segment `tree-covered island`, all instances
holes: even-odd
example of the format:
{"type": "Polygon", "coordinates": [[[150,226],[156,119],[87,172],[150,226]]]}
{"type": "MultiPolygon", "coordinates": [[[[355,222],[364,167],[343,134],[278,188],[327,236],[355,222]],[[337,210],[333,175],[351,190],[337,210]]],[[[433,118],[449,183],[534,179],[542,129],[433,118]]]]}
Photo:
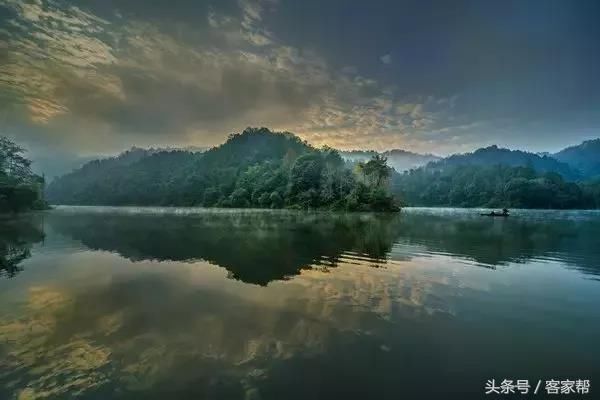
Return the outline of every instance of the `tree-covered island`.
{"type": "Polygon", "coordinates": [[[238,134],[232,134],[225,143],[204,152],[193,152],[177,150],[148,153],[144,150],[133,150],[115,158],[92,162],[52,182],[46,191],[49,202],[60,204],[165,206],[195,206],[212,207],[313,209],[355,211],[396,211],[400,209],[389,190],[392,169],[387,166],[385,157],[377,155],[367,162],[351,163],[343,160],[338,151],[328,147],[317,149],[291,133],[273,132],[265,128],[249,128],[238,134]]]}

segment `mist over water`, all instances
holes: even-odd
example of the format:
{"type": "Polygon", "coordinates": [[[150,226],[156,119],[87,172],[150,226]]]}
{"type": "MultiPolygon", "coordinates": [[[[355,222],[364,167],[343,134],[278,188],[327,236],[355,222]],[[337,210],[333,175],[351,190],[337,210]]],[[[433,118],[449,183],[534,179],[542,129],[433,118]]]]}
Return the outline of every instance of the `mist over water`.
{"type": "Polygon", "coordinates": [[[249,210],[222,210],[163,208],[60,207],[50,212],[0,220],[0,397],[61,398],[78,395],[84,398],[244,398],[248,399],[315,398],[435,398],[448,393],[482,399],[486,379],[593,379],[600,370],[597,338],[600,333],[600,247],[600,213],[593,211],[515,211],[506,219],[480,217],[477,210],[443,209],[405,209],[399,214],[359,214],[249,210]]]}

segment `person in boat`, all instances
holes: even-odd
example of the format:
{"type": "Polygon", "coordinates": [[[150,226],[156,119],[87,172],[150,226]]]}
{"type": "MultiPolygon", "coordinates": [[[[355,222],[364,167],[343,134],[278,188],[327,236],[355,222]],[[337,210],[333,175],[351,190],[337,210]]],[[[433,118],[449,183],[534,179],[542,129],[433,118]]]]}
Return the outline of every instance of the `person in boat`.
{"type": "Polygon", "coordinates": [[[509,216],[509,210],[505,208],[502,211],[502,212],[491,211],[489,214],[483,214],[481,215],[496,216],[509,216]]]}

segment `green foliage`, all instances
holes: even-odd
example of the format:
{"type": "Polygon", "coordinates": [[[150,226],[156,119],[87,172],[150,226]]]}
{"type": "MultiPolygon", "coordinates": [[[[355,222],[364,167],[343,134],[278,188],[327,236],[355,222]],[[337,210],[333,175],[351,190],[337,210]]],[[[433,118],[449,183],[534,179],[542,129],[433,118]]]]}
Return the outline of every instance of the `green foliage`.
{"type": "Polygon", "coordinates": [[[477,165],[457,165],[440,168],[440,165],[430,164],[431,165],[394,176],[393,191],[401,197],[406,204],[421,206],[487,207],[537,208],[548,209],[598,208],[600,204],[599,197],[600,184],[591,182],[585,184],[565,181],[562,176],[554,172],[539,173],[530,167],[512,167],[504,165],[487,166],[477,165]]]}
{"type": "Polygon", "coordinates": [[[276,191],[275,191],[270,194],[269,199],[271,206],[271,208],[281,208],[283,204],[283,200],[280,194],[276,191]]]}
{"type": "Polygon", "coordinates": [[[590,208],[600,209],[600,179],[596,179],[596,180],[585,183],[581,185],[584,195],[586,202],[590,208]]]}
{"type": "Polygon", "coordinates": [[[145,155],[130,162],[131,154],[87,164],[78,170],[56,180],[49,185],[47,193],[50,202],[65,204],[196,206],[209,207],[327,209],[373,211],[389,211],[398,209],[388,191],[388,178],[391,171],[383,157],[377,156],[365,164],[365,169],[359,176],[351,171],[337,151],[330,148],[316,149],[289,133],[274,133],[265,128],[248,128],[243,133],[231,135],[226,143],[202,153],[178,151],[164,151],[145,155]]]}
{"type": "Polygon", "coordinates": [[[364,180],[375,187],[379,187],[391,174],[391,169],[387,165],[387,158],[376,153],[367,163],[359,162],[357,165],[358,170],[360,171],[362,175],[364,180]]]}
{"type": "Polygon", "coordinates": [[[43,196],[44,179],[32,173],[30,166],[32,162],[23,156],[24,149],[5,137],[0,137],[0,212],[19,212],[34,209],[46,208],[43,196]]]}

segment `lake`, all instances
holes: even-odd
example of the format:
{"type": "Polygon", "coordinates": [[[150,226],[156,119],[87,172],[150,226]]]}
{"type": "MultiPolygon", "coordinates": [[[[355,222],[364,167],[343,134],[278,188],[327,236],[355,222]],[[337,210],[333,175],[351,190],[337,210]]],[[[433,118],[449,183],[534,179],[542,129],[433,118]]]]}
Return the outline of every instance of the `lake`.
{"type": "Polygon", "coordinates": [[[588,379],[591,383],[589,398],[594,398],[600,370],[600,212],[588,211],[514,211],[510,218],[480,217],[477,210],[441,209],[406,209],[398,214],[344,214],[279,211],[140,208],[62,207],[47,212],[0,220],[0,398],[165,399],[441,399],[460,394],[462,399],[484,398],[486,380],[527,379],[534,386],[538,380],[588,379]]]}

